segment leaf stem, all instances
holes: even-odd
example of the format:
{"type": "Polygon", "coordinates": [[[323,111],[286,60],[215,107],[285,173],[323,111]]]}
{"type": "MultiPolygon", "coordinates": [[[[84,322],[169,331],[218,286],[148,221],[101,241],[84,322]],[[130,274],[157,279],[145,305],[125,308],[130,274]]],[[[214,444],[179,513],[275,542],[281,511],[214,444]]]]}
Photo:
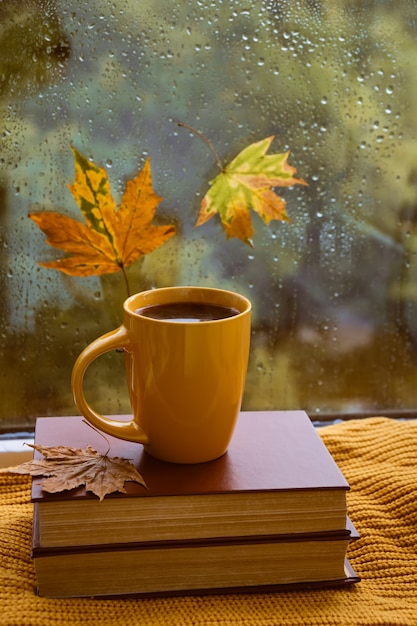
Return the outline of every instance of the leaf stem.
{"type": "Polygon", "coordinates": [[[224,167],[217,152],[210,141],[200,132],[195,129],[189,125],[181,122],[177,122],[177,126],[186,128],[189,130],[203,141],[205,142],[214,156],[217,164],[221,171],[224,172],[224,167]]]}
{"type": "Polygon", "coordinates": [[[107,450],[103,456],[107,456],[110,450],[111,446],[110,442],[109,441],[105,435],[99,430],[96,428],[85,419],[82,419],[82,422],[93,430],[99,435],[106,441],[108,447],[107,450]]]}
{"type": "Polygon", "coordinates": [[[127,293],[127,297],[130,297],[131,293],[130,286],[128,278],[124,265],[121,265],[121,269],[124,279],[127,293]]]}

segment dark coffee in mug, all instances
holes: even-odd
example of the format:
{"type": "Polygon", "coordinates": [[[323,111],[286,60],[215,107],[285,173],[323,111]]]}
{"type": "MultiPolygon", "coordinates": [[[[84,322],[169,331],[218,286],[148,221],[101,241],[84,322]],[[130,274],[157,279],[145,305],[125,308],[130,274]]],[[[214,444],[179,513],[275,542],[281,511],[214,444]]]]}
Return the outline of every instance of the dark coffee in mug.
{"type": "Polygon", "coordinates": [[[223,319],[232,317],[239,314],[239,311],[235,308],[200,302],[190,302],[176,302],[152,305],[147,306],[136,309],[135,312],[139,315],[153,319],[174,322],[189,322],[196,323],[223,319]]]}

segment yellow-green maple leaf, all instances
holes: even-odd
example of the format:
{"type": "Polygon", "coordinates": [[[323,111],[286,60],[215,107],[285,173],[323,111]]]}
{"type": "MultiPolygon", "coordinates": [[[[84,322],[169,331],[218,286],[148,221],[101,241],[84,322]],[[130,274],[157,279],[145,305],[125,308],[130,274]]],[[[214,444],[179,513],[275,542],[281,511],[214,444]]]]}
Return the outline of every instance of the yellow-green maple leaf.
{"type": "Polygon", "coordinates": [[[47,243],[66,252],[66,256],[55,261],[39,263],[44,267],[56,269],[67,274],[81,276],[98,275],[115,272],[128,266],[140,257],[153,251],[175,234],[175,227],[171,225],[157,226],[152,224],[157,206],[162,199],[153,190],[149,157],[142,169],[134,179],[127,182],[126,189],[118,211],[112,195],[106,170],[90,161],[73,147],[75,162],[75,180],[69,188],[85,220],[85,224],[57,212],[49,211],[30,213],[29,216],[47,236],[47,243]]]}
{"type": "Polygon", "coordinates": [[[297,184],[307,184],[301,179],[293,178],[297,170],[287,163],[289,152],[279,154],[265,155],[274,137],[272,136],[252,144],[240,152],[211,183],[211,187],[202,201],[196,226],[200,226],[217,213],[220,218],[227,237],[236,237],[251,245],[254,232],[249,211],[250,207],[257,212],[266,224],[275,219],[285,221],[289,221],[284,200],[271,189],[278,186],[288,187],[297,184]]]}

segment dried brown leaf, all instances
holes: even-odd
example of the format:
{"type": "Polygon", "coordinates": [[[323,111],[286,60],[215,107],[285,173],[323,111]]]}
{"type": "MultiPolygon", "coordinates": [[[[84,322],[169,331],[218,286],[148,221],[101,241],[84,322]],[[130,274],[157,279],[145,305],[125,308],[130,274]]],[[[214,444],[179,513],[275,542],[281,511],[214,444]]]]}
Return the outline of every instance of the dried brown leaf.
{"type": "Polygon", "coordinates": [[[83,449],[60,446],[50,446],[29,445],[43,455],[44,459],[36,459],[23,463],[15,468],[8,468],[8,472],[46,477],[42,484],[42,489],[50,493],[55,493],[83,486],[102,500],[107,495],[114,492],[126,493],[124,486],[125,481],[134,481],[146,487],[146,483],[133,465],[128,460],[118,457],[111,457],[101,454],[88,445],[83,449]]]}

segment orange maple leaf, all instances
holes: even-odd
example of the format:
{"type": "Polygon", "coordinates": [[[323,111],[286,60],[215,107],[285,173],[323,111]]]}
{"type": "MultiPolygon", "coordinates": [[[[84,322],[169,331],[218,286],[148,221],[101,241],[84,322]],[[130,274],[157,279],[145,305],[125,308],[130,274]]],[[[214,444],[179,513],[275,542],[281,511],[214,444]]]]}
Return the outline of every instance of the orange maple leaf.
{"type": "Polygon", "coordinates": [[[288,153],[265,155],[274,137],[272,136],[250,145],[239,153],[222,171],[211,183],[211,187],[201,202],[200,211],[196,226],[203,224],[217,213],[220,217],[227,238],[236,237],[251,245],[254,232],[249,211],[250,207],[257,212],[266,224],[275,219],[289,222],[285,201],[272,190],[273,187],[282,186],[288,187],[297,184],[307,185],[304,180],[295,178],[296,169],[287,163],[288,153]]]}
{"type": "Polygon", "coordinates": [[[118,211],[111,192],[106,170],[90,161],[73,147],[75,162],[75,180],[69,188],[84,217],[85,224],[57,212],[49,211],[30,213],[29,216],[47,236],[47,243],[66,252],[67,256],[55,261],[38,263],[44,267],[56,269],[66,274],[81,276],[98,275],[115,272],[128,266],[136,260],[159,247],[175,234],[175,227],[171,225],[159,226],[151,224],[158,204],[162,199],[153,190],[149,157],[142,169],[134,179],[127,182],[126,189],[118,211]]]}

